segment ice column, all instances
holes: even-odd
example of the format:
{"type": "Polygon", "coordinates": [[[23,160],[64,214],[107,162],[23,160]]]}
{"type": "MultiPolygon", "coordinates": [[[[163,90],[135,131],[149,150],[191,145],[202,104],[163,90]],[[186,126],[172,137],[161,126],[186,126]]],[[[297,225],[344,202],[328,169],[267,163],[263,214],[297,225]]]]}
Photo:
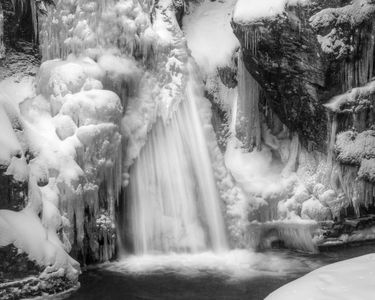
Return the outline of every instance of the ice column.
{"type": "Polygon", "coordinates": [[[259,104],[260,86],[247,70],[244,64],[242,51],[241,53],[240,51],[238,63],[238,86],[237,117],[237,132],[245,147],[251,150],[255,148],[260,148],[261,144],[261,123],[259,109],[259,104]]]}

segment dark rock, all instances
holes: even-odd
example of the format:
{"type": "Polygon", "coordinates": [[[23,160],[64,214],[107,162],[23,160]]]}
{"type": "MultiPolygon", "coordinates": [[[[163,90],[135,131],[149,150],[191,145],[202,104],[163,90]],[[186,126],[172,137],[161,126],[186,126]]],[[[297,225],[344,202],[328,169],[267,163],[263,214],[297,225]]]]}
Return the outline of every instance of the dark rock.
{"type": "Polygon", "coordinates": [[[34,276],[39,275],[42,271],[44,269],[28,259],[28,256],[24,253],[18,253],[18,249],[12,245],[4,247],[0,247],[0,283],[12,281],[34,275],[34,276]]]}
{"type": "Polygon", "coordinates": [[[237,79],[237,69],[233,67],[233,68],[232,68],[228,66],[224,67],[219,67],[218,69],[218,73],[221,80],[223,84],[229,88],[235,88],[237,85],[238,84],[237,79]]]}
{"type": "Polygon", "coordinates": [[[353,5],[346,1],[332,1],[314,0],[308,7],[296,5],[286,7],[285,12],[280,15],[243,24],[233,22],[232,26],[236,35],[241,43],[245,65],[254,78],[258,81],[264,91],[272,110],[277,114],[281,121],[293,131],[298,132],[303,144],[314,143],[317,150],[326,151],[327,131],[328,120],[326,110],[323,105],[335,95],[342,93],[351,88],[362,85],[369,81],[373,75],[372,66],[373,47],[372,36],[374,29],[375,4],[367,0],[355,1],[353,5]]]}
{"type": "Polygon", "coordinates": [[[34,277],[29,277],[21,280],[4,283],[0,283],[0,300],[13,300],[34,298],[40,296],[45,296],[54,295],[68,290],[77,287],[77,283],[69,280],[63,277],[52,277],[48,278],[34,277]]]}
{"type": "Polygon", "coordinates": [[[176,15],[176,18],[180,27],[181,29],[182,27],[182,21],[185,11],[185,5],[184,0],[173,0],[173,3],[176,15]]]}
{"type": "Polygon", "coordinates": [[[19,182],[13,179],[12,175],[7,175],[5,174],[7,167],[0,166],[0,209],[9,209],[17,211],[21,210],[24,206],[27,193],[27,189],[28,185],[27,182],[19,182]]]}

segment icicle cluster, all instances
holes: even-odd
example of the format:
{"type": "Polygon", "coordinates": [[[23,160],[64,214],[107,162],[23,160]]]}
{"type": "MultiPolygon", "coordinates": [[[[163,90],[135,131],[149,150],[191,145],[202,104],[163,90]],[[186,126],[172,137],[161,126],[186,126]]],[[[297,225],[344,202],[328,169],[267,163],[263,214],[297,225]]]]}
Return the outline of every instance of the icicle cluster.
{"type": "Polygon", "coordinates": [[[284,247],[300,250],[313,253],[317,253],[317,247],[314,241],[314,236],[317,232],[318,226],[316,222],[307,220],[301,220],[297,221],[287,221],[283,222],[279,221],[260,223],[253,223],[249,225],[247,236],[248,242],[253,248],[260,249],[268,249],[273,247],[272,243],[282,243],[284,247]]]}
{"type": "Polygon", "coordinates": [[[106,211],[110,219],[114,221],[115,208],[121,184],[121,136],[119,132],[122,113],[121,102],[117,95],[110,91],[102,90],[102,84],[97,76],[105,72],[93,61],[87,58],[82,60],[61,61],[55,60],[46,62],[41,66],[37,81],[37,90],[40,94],[36,97],[24,101],[21,106],[21,112],[32,126],[33,131],[28,134],[34,139],[30,143],[37,154],[33,162],[33,171],[38,181],[44,180],[44,186],[40,188],[43,203],[52,203],[60,212],[65,221],[61,230],[68,252],[73,245],[73,253],[82,260],[88,258],[95,261],[102,261],[110,259],[115,253],[116,238],[111,236],[96,236],[101,232],[96,222],[102,211],[106,211]]]}
{"type": "Polygon", "coordinates": [[[156,36],[150,28],[150,18],[140,3],[146,4],[150,1],[110,0],[101,1],[79,0],[73,2],[61,0],[56,2],[56,6],[51,6],[45,20],[42,21],[41,34],[43,59],[65,58],[70,54],[81,54],[84,50],[89,49],[94,50],[101,47],[108,48],[117,48],[124,54],[131,56],[141,56],[145,61],[150,54],[151,48],[156,36]]]}
{"type": "Polygon", "coordinates": [[[243,29],[243,34],[244,46],[247,50],[251,51],[252,55],[255,57],[257,56],[258,48],[258,43],[261,39],[261,33],[257,27],[248,26],[244,31],[243,29]]]}

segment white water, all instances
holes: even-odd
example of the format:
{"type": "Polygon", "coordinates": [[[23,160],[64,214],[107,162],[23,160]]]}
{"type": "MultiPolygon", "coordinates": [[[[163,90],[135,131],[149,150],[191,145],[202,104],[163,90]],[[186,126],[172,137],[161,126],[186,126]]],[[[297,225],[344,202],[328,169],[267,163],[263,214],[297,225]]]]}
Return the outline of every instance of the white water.
{"type": "Polygon", "coordinates": [[[237,249],[221,253],[206,252],[194,254],[177,254],[159,255],[129,256],[114,264],[110,264],[103,267],[109,270],[133,274],[149,274],[156,273],[171,272],[189,277],[193,277],[205,274],[213,273],[226,276],[229,281],[244,280],[264,276],[285,276],[300,272],[308,272],[321,266],[322,262],[317,259],[313,261],[307,258],[297,256],[286,252],[272,253],[258,253],[247,250],[241,250],[237,249]]]}
{"type": "Polygon", "coordinates": [[[131,237],[136,255],[158,252],[196,252],[211,249],[218,251],[227,249],[227,242],[224,223],[219,202],[219,198],[204,132],[196,102],[200,98],[196,93],[197,85],[192,78],[187,85],[185,98],[170,120],[166,121],[159,119],[150,133],[146,144],[142,150],[139,157],[130,170],[130,182],[127,193],[130,207],[126,208],[130,222],[131,230],[131,237]]]}

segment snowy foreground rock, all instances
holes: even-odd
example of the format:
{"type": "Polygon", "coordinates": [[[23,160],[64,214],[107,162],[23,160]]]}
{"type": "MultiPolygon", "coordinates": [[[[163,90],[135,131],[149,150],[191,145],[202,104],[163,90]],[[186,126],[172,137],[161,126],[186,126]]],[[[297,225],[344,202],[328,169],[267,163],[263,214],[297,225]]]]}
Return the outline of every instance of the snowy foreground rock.
{"type": "Polygon", "coordinates": [[[375,291],[375,254],[371,254],[332,264],[318,269],[280,288],[268,296],[265,300],[299,300],[303,299],[310,300],[367,300],[374,299],[375,291]]]}

